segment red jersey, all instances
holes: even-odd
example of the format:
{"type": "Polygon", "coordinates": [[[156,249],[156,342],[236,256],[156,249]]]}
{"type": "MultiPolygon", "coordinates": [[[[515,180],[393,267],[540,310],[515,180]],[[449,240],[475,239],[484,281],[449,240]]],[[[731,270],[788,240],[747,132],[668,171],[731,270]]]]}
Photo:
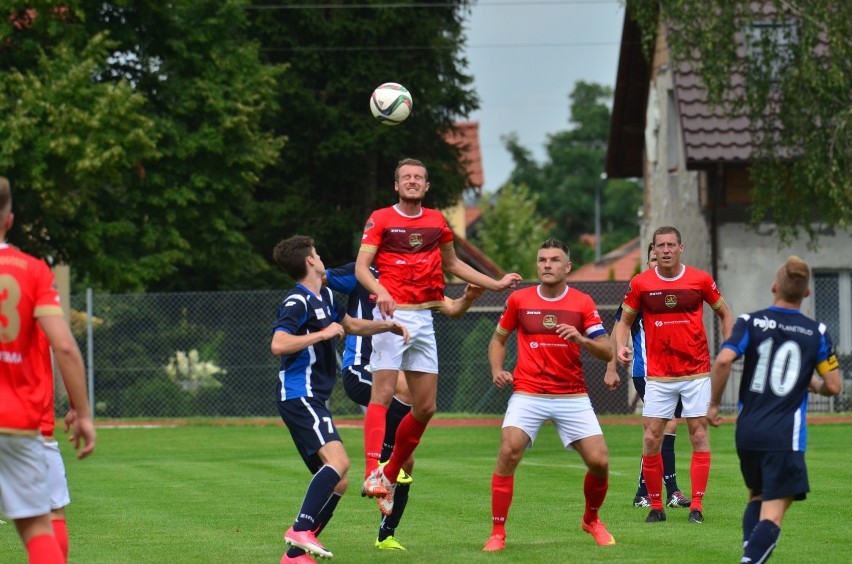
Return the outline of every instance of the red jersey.
{"type": "Polygon", "coordinates": [[[47,264],[6,244],[1,244],[0,249],[0,433],[38,433],[44,409],[44,372],[37,363],[38,354],[32,349],[36,338],[36,318],[44,316],[63,316],[54,282],[54,278],[47,264]]]}
{"type": "Polygon", "coordinates": [[[655,268],[636,275],[631,281],[622,306],[625,311],[635,314],[641,313],[646,336],[647,362],[647,377],[652,379],[702,377],[710,374],[710,355],[703,320],[703,305],[705,301],[714,309],[721,307],[724,301],[713,279],[706,272],[684,265],[680,274],[673,278],[662,277],[655,268]]]}
{"type": "Polygon", "coordinates": [[[360,251],[375,253],[374,263],[381,275],[381,281],[400,309],[438,309],[444,302],[444,279],[440,245],[453,243],[453,234],[440,211],[422,207],[418,216],[405,216],[395,205],[374,211],[365,225],[360,251]]]}
{"type": "Polygon", "coordinates": [[[563,323],[573,326],[590,338],[607,335],[592,297],[569,286],[559,298],[545,298],[541,296],[538,286],[517,290],[510,295],[506,303],[506,308],[500,318],[496,332],[507,335],[517,328],[518,359],[513,374],[513,391],[536,394],[579,395],[588,393],[580,358],[580,345],[565,340],[556,333],[556,326],[563,323]]]}

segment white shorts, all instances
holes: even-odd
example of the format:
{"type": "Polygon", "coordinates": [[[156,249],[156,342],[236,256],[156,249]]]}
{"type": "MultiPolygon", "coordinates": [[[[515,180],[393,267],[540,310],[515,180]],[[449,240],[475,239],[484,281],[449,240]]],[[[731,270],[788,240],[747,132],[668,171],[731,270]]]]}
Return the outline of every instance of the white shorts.
{"type": "Polygon", "coordinates": [[[603,434],[600,425],[588,396],[566,397],[565,398],[536,396],[514,393],[509,400],[502,427],[517,427],[529,436],[530,442],[527,448],[531,448],[542,425],[549,420],[553,422],[564,447],[571,450],[573,442],[590,436],[603,434]]]}
{"type": "Polygon", "coordinates": [[[51,510],[56,510],[66,507],[70,502],[70,495],[68,487],[64,463],[59,448],[58,442],[53,441],[43,443],[46,453],[47,471],[47,479],[50,496],[51,510]]]}
{"type": "MultiPolygon", "coordinates": [[[[370,360],[370,365],[374,373],[378,370],[404,370],[417,371],[432,374],[438,374],[438,358],[434,327],[431,310],[402,310],[396,309],[394,313],[394,320],[405,326],[408,330],[410,335],[410,342],[406,346],[401,336],[388,332],[377,334],[372,337],[372,343],[373,349],[370,360]]],[[[382,319],[378,308],[374,308],[373,315],[375,319],[382,319]]]]}
{"type": "Polygon", "coordinates": [[[45,515],[50,512],[50,499],[47,481],[47,465],[42,437],[11,435],[0,435],[0,511],[12,520],[45,515]]]}
{"type": "Polygon", "coordinates": [[[673,418],[679,399],[682,400],[683,407],[682,412],[682,417],[702,417],[707,415],[711,392],[711,381],[709,376],[691,380],[662,381],[650,380],[646,381],[644,404],[642,416],[669,419],[673,418]]]}

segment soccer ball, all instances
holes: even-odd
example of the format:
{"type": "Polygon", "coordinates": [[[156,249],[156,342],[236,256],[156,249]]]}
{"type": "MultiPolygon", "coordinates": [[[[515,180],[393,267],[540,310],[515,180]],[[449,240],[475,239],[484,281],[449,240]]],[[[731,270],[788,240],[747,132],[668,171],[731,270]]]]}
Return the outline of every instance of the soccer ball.
{"type": "Polygon", "coordinates": [[[386,125],[396,125],[404,121],[410,114],[413,103],[412,97],[409,91],[403,86],[397,83],[384,83],[377,87],[373,92],[370,99],[370,109],[374,117],[382,123],[386,125]]]}

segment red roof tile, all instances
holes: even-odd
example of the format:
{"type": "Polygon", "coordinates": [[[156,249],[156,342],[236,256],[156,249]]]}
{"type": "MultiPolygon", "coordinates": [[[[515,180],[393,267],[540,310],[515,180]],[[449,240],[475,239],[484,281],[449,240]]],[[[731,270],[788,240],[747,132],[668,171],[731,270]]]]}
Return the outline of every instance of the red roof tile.
{"type": "Polygon", "coordinates": [[[484,184],[484,176],[483,172],[481,151],[479,137],[479,127],[478,122],[454,122],[454,128],[445,137],[446,141],[451,144],[458,146],[462,152],[462,161],[466,168],[469,181],[467,188],[481,188],[484,184]]]}
{"type": "Polygon", "coordinates": [[[630,281],[640,268],[643,259],[638,237],[602,256],[599,263],[591,262],[568,274],[569,282],[586,281],[630,281]]]}

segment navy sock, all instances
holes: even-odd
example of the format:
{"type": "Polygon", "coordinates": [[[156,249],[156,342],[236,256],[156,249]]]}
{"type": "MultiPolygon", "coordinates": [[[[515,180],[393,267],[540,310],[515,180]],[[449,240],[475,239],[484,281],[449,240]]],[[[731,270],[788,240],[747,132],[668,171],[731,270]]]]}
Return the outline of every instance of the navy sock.
{"type": "Polygon", "coordinates": [[[663,461],[664,479],[667,495],[669,498],[675,491],[679,490],[676,477],[675,460],[675,435],[664,434],[661,451],[663,461]]]}
{"type": "Polygon", "coordinates": [[[326,526],[332,517],[335,509],[342,496],[336,492],[334,492],[320,511],[317,518],[318,522],[317,527],[314,531],[316,537],[318,536],[326,526]]]}
{"type": "Polygon", "coordinates": [[[393,536],[398,525],[401,519],[408,501],[410,488],[410,484],[397,484],[394,495],[394,504],[392,512],[390,516],[383,516],[380,526],[378,536],[378,541],[384,541],[388,536],[393,536]]]}
{"type": "Polygon", "coordinates": [[[382,461],[386,461],[390,458],[395,442],[396,433],[401,421],[411,410],[411,405],[403,403],[398,398],[394,397],[388,409],[386,419],[386,431],[383,443],[381,458],[382,461]]]}
{"type": "Polygon", "coordinates": [[[647,487],[644,479],[644,475],[642,469],[642,460],[640,457],[640,467],[639,480],[636,495],[638,497],[647,496],[648,494],[647,487]]]}
{"type": "Polygon", "coordinates": [[[760,500],[753,500],[748,503],[744,511],[742,521],[743,539],[744,547],[748,541],[752,533],[759,520],[760,512],[762,501],[760,500]]]}
{"type": "Polygon", "coordinates": [[[775,523],[769,520],[761,520],[755,527],[751,534],[744,552],[741,562],[746,563],[752,563],[763,562],[768,559],[777,544],[781,530],[775,523]]]}
{"type": "Polygon", "coordinates": [[[330,499],[341,477],[333,467],[326,465],[318,470],[309,484],[306,494],[293,527],[295,531],[316,530],[319,525],[319,515],[330,499]]]}

